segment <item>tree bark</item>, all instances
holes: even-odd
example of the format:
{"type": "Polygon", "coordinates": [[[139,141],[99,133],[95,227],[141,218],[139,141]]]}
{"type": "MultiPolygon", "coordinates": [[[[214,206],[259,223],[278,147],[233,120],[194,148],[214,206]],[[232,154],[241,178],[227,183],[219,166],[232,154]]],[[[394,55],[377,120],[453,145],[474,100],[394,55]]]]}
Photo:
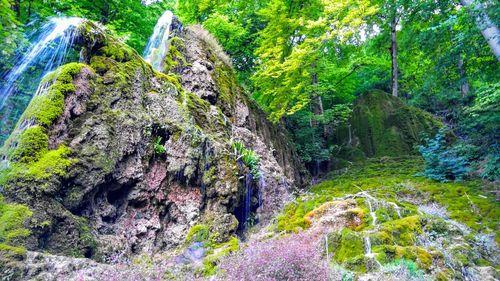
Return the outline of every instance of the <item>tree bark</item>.
{"type": "Polygon", "coordinates": [[[398,96],[398,69],[397,58],[398,50],[396,32],[397,34],[397,17],[394,17],[392,21],[391,22],[391,45],[390,52],[391,50],[392,70],[391,85],[392,91],[392,95],[396,97],[398,96]]]}
{"type": "Polygon", "coordinates": [[[492,51],[499,62],[500,62],[500,32],[499,28],[495,25],[487,14],[479,1],[469,0],[460,0],[461,4],[465,7],[469,8],[474,14],[476,22],[483,36],[486,40],[492,51]]]}
{"type": "Polygon", "coordinates": [[[467,80],[466,74],[464,66],[464,62],[462,57],[460,57],[458,61],[458,67],[460,78],[460,90],[463,98],[464,98],[469,95],[470,90],[470,86],[467,80]]]}

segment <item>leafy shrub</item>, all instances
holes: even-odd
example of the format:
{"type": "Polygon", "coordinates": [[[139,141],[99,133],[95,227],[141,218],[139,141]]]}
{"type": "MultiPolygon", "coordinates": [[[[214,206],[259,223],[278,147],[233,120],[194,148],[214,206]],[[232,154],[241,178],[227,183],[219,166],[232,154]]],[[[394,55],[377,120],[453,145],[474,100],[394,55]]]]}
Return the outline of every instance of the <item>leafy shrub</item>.
{"type": "Polygon", "coordinates": [[[255,178],[259,178],[259,173],[260,159],[258,155],[252,150],[245,148],[244,144],[240,142],[233,142],[232,144],[232,148],[237,159],[240,160],[247,165],[250,169],[255,178]]]}
{"type": "Polygon", "coordinates": [[[469,161],[459,151],[459,147],[448,147],[445,138],[445,133],[442,129],[434,139],[426,139],[426,145],[420,145],[419,150],[425,162],[425,171],[421,174],[428,178],[443,182],[450,181],[460,181],[466,176],[469,171],[469,161]]]}
{"type": "Polygon", "coordinates": [[[314,238],[305,234],[293,234],[280,239],[252,242],[245,249],[222,260],[219,267],[221,271],[217,279],[222,280],[255,281],[263,280],[267,281],[280,280],[299,280],[317,281],[330,280],[332,273],[326,261],[321,256],[314,238]]]}

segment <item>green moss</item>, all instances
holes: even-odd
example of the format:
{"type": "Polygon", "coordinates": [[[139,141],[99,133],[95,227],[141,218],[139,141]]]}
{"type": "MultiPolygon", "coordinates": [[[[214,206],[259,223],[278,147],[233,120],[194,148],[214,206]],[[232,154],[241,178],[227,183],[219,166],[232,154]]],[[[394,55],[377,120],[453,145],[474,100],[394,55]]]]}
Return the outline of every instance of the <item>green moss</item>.
{"type": "Polygon", "coordinates": [[[410,260],[416,262],[419,266],[421,268],[426,270],[431,268],[433,259],[432,255],[423,248],[418,246],[405,246],[383,245],[373,247],[373,251],[378,254],[381,258],[378,257],[379,261],[383,263],[387,263],[394,260],[401,259],[410,260]]]}
{"type": "Polygon", "coordinates": [[[99,55],[102,55],[110,58],[116,61],[121,62],[125,62],[130,60],[134,57],[135,51],[131,48],[123,44],[115,42],[116,41],[110,41],[96,53],[99,55]]]}
{"type": "Polygon", "coordinates": [[[360,271],[364,271],[366,270],[364,262],[364,244],[363,237],[358,233],[346,228],[345,228],[339,232],[330,233],[328,236],[328,242],[329,252],[332,253],[333,260],[337,263],[346,267],[351,270],[360,271]]]}
{"type": "Polygon", "coordinates": [[[3,170],[0,174],[0,184],[4,184],[7,189],[16,186],[16,181],[26,181],[33,180],[39,182],[44,182],[39,185],[32,187],[42,190],[46,189],[50,183],[47,181],[55,176],[58,177],[64,177],[66,174],[68,169],[76,160],[68,158],[72,151],[67,147],[63,145],[56,149],[48,151],[36,161],[27,163],[14,163],[7,169],[3,170]]]}
{"type": "Polygon", "coordinates": [[[413,107],[405,105],[402,101],[384,92],[378,90],[374,90],[364,94],[354,102],[353,113],[351,121],[353,134],[359,139],[361,150],[368,156],[397,156],[411,154],[415,154],[414,145],[420,142],[421,134],[434,135],[442,124],[436,119],[428,113],[413,107]]]}
{"type": "Polygon", "coordinates": [[[0,194],[0,264],[3,258],[10,259],[14,257],[23,257],[26,251],[23,247],[10,245],[13,244],[17,244],[23,238],[29,235],[30,231],[24,227],[24,223],[32,216],[32,213],[27,206],[19,204],[9,204],[5,202],[3,196],[0,194]]]}
{"type": "Polygon", "coordinates": [[[217,105],[221,108],[223,112],[231,112],[231,109],[235,106],[237,94],[238,94],[240,90],[237,85],[234,72],[230,67],[221,62],[217,62],[212,77],[216,84],[219,91],[219,97],[218,95],[217,105]]]}
{"type": "Polygon", "coordinates": [[[19,256],[22,257],[26,255],[26,249],[22,247],[18,247],[12,246],[6,244],[0,243],[0,252],[7,252],[11,255],[19,256]]]}
{"type": "Polygon", "coordinates": [[[209,249],[208,253],[203,262],[204,266],[203,271],[204,276],[210,276],[215,274],[217,270],[217,263],[224,257],[231,253],[239,250],[239,240],[235,237],[231,237],[228,241],[220,244],[212,244],[209,249]]]}
{"type": "Polygon", "coordinates": [[[187,105],[188,109],[191,114],[195,119],[196,123],[203,126],[210,124],[209,119],[210,118],[206,115],[210,113],[210,103],[200,98],[196,95],[192,93],[188,92],[187,94],[186,92],[187,98],[187,105]]]}
{"type": "Polygon", "coordinates": [[[26,220],[32,216],[32,213],[27,206],[19,204],[9,204],[5,202],[3,197],[4,196],[0,195],[0,243],[10,243],[14,239],[20,238],[28,236],[30,233],[29,229],[24,228],[23,224],[26,220]]]}
{"type": "Polygon", "coordinates": [[[116,65],[116,62],[110,58],[102,56],[93,56],[90,61],[90,65],[98,74],[102,75],[109,71],[112,67],[116,65]]]}
{"type": "Polygon", "coordinates": [[[10,160],[15,162],[24,163],[28,163],[36,161],[44,154],[48,151],[48,137],[41,126],[34,126],[25,130],[20,136],[18,140],[18,145],[13,150],[9,156],[10,160]]]}
{"type": "Polygon", "coordinates": [[[173,37],[169,42],[169,48],[167,56],[166,55],[164,63],[165,65],[165,72],[167,72],[171,70],[176,67],[180,67],[188,65],[187,64],[187,62],[184,56],[181,52],[181,51],[185,46],[183,39],[178,37],[173,37]]]}
{"type": "Polygon", "coordinates": [[[60,146],[60,147],[54,150],[50,150],[41,157],[39,161],[33,162],[30,166],[25,176],[31,177],[37,180],[44,180],[49,179],[52,175],[65,176],[68,167],[72,165],[75,161],[68,158],[71,152],[69,148],[63,145],[60,146]]]}
{"type": "Polygon", "coordinates": [[[83,217],[73,216],[74,221],[75,220],[78,233],[79,236],[80,250],[78,253],[72,251],[72,256],[77,257],[84,257],[86,253],[95,254],[97,247],[97,243],[94,238],[92,234],[90,225],[88,219],[83,217]]]}
{"type": "Polygon", "coordinates": [[[190,228],[185,240],[186,243],[200,242],[208,240],[209,236],[209,228],[207,225],[201,224],[197,224],[190,228]]]}
{"type": "Polygon", "coordinates": [[[52,74],[43,79],[42,84],[50,84],[46,90],[39,95],[35,95],[20,120],[36,120],[37,124],[46,128],[50,126],[63,112],[64,102],[65,96],[75,91],[75,87],[73,83],[74,78],[81,70],[86,65],[77,63],[69,63],[59,68],[52,74]]]}
{"type": "MultiPolygon", "coordinates": [[[[400,207],[402,216],[412,216],[417,214],[417,207],[410,203],[399,200],[400,197],[417,198],[423,201],[423,205],[427,202],[436,202],[447,209],[452,219],[463,223],[474,230],[491,233],[500,222],[500,203],[486,191],[493,188],[479,181],[466,181],[458,183],[442,183],[415,176],[423,167],[423,160],[419,157],[408,156],[404,157],[370,159],[364,162],[355,163],[346,173],[340,176],[336,175],[334,180],[325,181],[311,188],[313,196],[309,195],[306,200],[299,199],[285,207],[282,214],[277,219],[279,231],[295,231],[307,228],[307,224],[304,220],[304,215],[333,198],[340,197],[362,191],[366,191],[374,197],[397,203],[400,207]]],[[[379,211],[379,218],[385,216],[395,218],[395,214],[387,211],[379,211]]],[[[366,204],[357,203],[361,207],[366,209],[366,204]]],[[[358,202],[365,202],[360,198],[358,202]]]]}
{"type": "Polygon", "coordinates": [[[314,212],[326,203],[345,199],[347,195],[366,192],[378,200],[378,204],[373,204],[376,208],[377,226],[372,226],[366,199],[362,197],[355,198],[362,221],[358,227],[348,226],[343,230],[329,236],[330,244],[336,244],[335,248],[330,245],[330,251],[335,262],[354,271],[365,271],[369,265],[366,256],[363,262],[363,237],[369,235],[375,258],[383,265],[392,263],[396,260],[403,259],[415,262],[423,271],[438,268],[443,271],[443,254],[434,249],[418,246],[417,237],[422,234],[441,237],[449,237],[453,241],[457,241],[455,237],[464,237],[466,241],[457,245],[444,243],[447,250],[457,264],[468,266],[491,265],[478,253],[478,249],[474,248],[477,232],[495,233],[497,241],[499,235],[495,230],[499,222],[500,203],[489,193],[494,187],[480,181],[466,181],[458,183],[441,183],[415,176],[424,167],[421,158],[413,156],[369,159],[364,162],[355,163],[342,175],[335,174],[334,179],[325,181],[311,188],[307,194],[299,197],[293,202],[287,205],[278,217],[276,226],[278,231],[299,231],[310,226],[306,218],[308,213],[314,212]],[[429,203],[437,203],[446,208],[452,219],[468,226],[472,231],[470,235],[465,236],[447,221],[440,218],[419,213],[417,205],[424,205],[429,203]],[[400,219],[389,202],[397,203],[402,217],[400,219]]]}
{"type": "Polygon", "coordinates": [[[397,220],[389,221],[381,225],[381,231],[376,234],[375,237],[382,244],[394,244],[404,246],[414,245],[416,241],[416,235],[422,233],[422,229],[419,216],[412,216],[404,218],[397,220]]]}

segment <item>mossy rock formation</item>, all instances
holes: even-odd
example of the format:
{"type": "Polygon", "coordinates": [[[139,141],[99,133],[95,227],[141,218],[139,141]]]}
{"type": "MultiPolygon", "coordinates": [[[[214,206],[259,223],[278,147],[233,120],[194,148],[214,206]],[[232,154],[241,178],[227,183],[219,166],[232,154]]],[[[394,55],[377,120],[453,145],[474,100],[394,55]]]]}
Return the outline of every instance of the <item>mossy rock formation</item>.
{"type": "Polygon", "coordinates": [[[342,158],[357,160],[367,157],[396,156],[416,154],[415,145],[419,144],[423,136],[433,136],[443,124],[429,113],[406,104],[398,98],[379,90],[373,90],[365,93],[355,100],[353,106],[353,113],[350,121],[351,127],[340,129],[337,136],[336,142],[342,144],[345,148],[339,157],[342,158]]]}
{"type": "Polygon", "coordinates": [[[254,196],[262,195],[262,205],[253,207],[260,219],[270,216],[282,204],[289,187],[302,184],[301,165],[283,130],[267,121],[266,117],[237,85],[235,75],[216,42],[201,27],[174,28],[175,47],[165,60],[172,62],[180,59],[180,64],[168,63],[165,72],[157,72],[132,49],[116,40],[91,22],[86,22],[80,29],[81,37],[77,40],[82,46],[82,63],[65,65],[47,76],[9,139],[1,151],[0,186],[8,201],[26,204],[34,212],[29,225],[32,234],[23,242],[28,250],[104,260],[113,255],[125,257],[168,250],[182,245],[190,227],[196,223],[214,221],[211,231],[219,233],[219,242],[228,241],[234,235],[238,225],[235,212],[245,191],[243,177],[251,171],[231,152],[232,141],[240,141],[259,156],[262,184],[253,181],[254,196]]]}

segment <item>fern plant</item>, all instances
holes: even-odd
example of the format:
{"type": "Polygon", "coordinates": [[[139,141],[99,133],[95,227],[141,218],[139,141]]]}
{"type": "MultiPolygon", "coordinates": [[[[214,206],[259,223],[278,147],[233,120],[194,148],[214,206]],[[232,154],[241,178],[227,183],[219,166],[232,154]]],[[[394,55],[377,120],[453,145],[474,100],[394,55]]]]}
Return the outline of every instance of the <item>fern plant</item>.
{"type": "Polygon", "coordinates": [[[166,153],[166,148],[165,146],[161,144],[162,140],[162,137],[158,136],[155,139],[153,147],[154,149],[155,154],[160,155],[166,153]]]}
{"type": "Polygon", "coordinates": [[[245,148],[244,144],[240,142],[232,142],[232,148],[236,157],[237,157],[237,160],[241,160],[246,166],[250,168],[251,172],[254,176],[256,178],[260,177],[259,171],[260,161],[260,157],[252,150],[245,148]]]}

